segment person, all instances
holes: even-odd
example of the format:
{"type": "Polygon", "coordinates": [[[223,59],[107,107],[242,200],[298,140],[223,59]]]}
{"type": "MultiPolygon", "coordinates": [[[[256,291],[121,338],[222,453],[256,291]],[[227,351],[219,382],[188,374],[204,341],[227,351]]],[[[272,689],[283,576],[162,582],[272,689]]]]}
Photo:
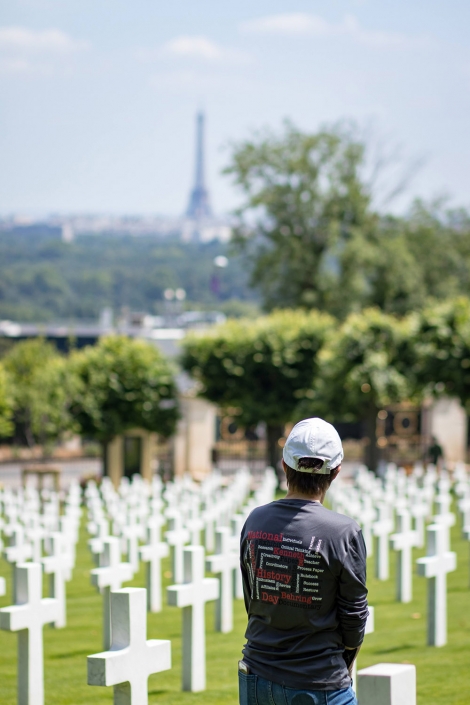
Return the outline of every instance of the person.
{"type": "Polygon", "coordinates": [[[366,579],[366,550],[361,530],[353,519],[329,510],[323,506],[326,491],[340,472],[343,455],[341,440],[333,426],[320,418],[309,418],[296,423],[287,439],[283,451],[283,468],[286,475],[288,491],[285,498],[254,509],[242,529],[240,558],[248,622],[243,657],[239,664],[239,685],[240,705],[357,705],[351,679],[352,667],[363,639],[368,614],[366,579]]]}
{"type": "Polygon", "coordinates": [[[428,448],[428,452],[427,452],[430,462],[437,467],[441,459],[443,459],[444,455],[442,447],[435,436],[433,436],[431,444],[428,448]]]}

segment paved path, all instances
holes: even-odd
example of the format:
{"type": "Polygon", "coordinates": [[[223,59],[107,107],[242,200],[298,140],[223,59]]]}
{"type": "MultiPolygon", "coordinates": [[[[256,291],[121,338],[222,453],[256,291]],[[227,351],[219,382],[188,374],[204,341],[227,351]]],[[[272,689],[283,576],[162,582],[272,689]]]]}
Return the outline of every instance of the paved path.
{"type": "MultiPolygon", "coordinates": [[[[85,476],[100,474],[102,464],[100,459],[82,459],[74,461],[59,461],[53,460],[47,463],[59,467],[62,469],[61,482],[61,487],[66,488],[73,479],[79,480],[85,476]]],[[[20,462],[0,464],[0,483],[5,487],[15,488],[21,486],[21,468],[29,464],[38,464],[37,461],[28,463],[24,462],[20,462]]],[[[44,478],[44,486],[47,487],[53,481],[49,478],[44,478]]]]}

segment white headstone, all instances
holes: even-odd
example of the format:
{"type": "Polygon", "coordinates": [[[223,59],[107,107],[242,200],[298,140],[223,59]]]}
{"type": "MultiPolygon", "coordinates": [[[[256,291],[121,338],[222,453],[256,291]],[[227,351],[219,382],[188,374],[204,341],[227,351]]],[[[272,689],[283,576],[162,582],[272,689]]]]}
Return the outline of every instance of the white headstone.
{"type": "Polygon", "coordinates": [[[126,588],[111,593],[112,644],[110,650],[87,657],[88,685],[114,686],[114,705],[148,705],[148,679],[149,675],[171,669],[171,642],[166,640],[146,640],[147,628],[146,601],[145,588],[126,588]]]}
{"type": "Polygon", "coordinates": [[[389,664],[385,663],[375,665],[358,671],[357,688],[358,702],[362,705],[416,705],[416,667],[409,664],[389,664]]]}
{"type": "Polygon", "coordinates": [[[457,565],[456,554],[446,550],[446,542],[445,527],[440,524],[433,524],[427,527],[428,544],[427,549],[427,556],[417,560],[418,575],[428,578],[428,644],[432,646],[441,646],[447,644],[447,573],[454,571],[457,565]]]}
{"type": "Polygon", "coordinates": [[[133,570],[130,564],[121,562],[120,547],[119,539],[115,537],[109,537],[104,540],[104,546],[102,562],[102,566],[91,571],[91,582],[102,592],[103,598],[103,641],[104,649],[108,650],[111,645],[110,595],[110,591],[120,590],[123,582],[131,580],[133,576],[133,570]]]}
{"type": "Polygon", "coordinates": [[[397,512],[398,531],[390,536],[390,541],[393,548],[397,553],[397,600],[404,603],[409,603],[412,599],[412,548],[417,546],[419,538],[417,531],[411,530],[411,519],[410,514],[407,509],[402,509],[397,512]]]}
{"type": "Polygon", "coordinates": [[[161,567],[161,559],[167,557],[169,553],[169,549],[168,544],[160,540],[160,531],[162,523],[162,518],[158,516],[149,518],[147,525],[147,544],[140,547],[140,552],[142,560],[147,564],[147,607],[149,612],[160,612],[162,608],[161,567]]]}
{"type": "Polygon", "coordinates": [[[232,631],[233,627],[233,570],[239,567],[239,553],[233,551],[233,544],[231,540],[231,533],[229,527],[223,527],[216,530],[216,553],[206,558],[206,566],[208,570],[220,576],[220,587],[219,596],[216,602],[216,615],[215,626],[216,630],[225,633],[232,631]]]}
{"type": "Polygon", "coordinates": [[[182,632],[183,652],[183,662],[182,685],[184,691],[198,692],[206,689],[205,623],[205,602],[217,599],[219,595],[219,582],[216,578],[204,578],[204,548],[200,546],[190,546],[184,549],[184,583],[168,587],[167,592],[169,605],[183,608],[183,628],[182,632]]]}
{"type": "Polygon", "coordinates": [[[17,669],[18,689],[17,705],[44,705],[43,625],[55,622],[59,613],[59,605],[57,599],[47,598],[42,598],[42,566],[38,563],[27,563],[16,565],[16,592],[15,605],[0,610],[0,628],[9,631],[18,632],[18,665],[17,669]]]}
{"type": "Polygon", "coordinates": [[[4,578],[0,576],[0,596],[4,596],[6,593],[6,583],[5,578],[4,578]]]}

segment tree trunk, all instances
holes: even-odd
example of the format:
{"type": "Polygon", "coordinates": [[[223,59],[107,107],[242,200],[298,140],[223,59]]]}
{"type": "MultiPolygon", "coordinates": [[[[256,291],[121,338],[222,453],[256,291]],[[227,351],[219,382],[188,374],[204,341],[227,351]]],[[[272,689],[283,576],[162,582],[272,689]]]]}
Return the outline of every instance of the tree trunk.
{"type": "Polygon", "coordinates": [[[102,466],[103,470],[102,475],[103,477],[107,477],[109,473],[108,462],[108,452],[107,454],[108,446],[108,441],[104,441],[101,443],[102,451],[102,466]]]}
{"type": "Polygon", "coordinates": [[[272,424],[274,425],[267,424],[267,456],[268,464],[273,467],[278,478],[278,483],[279,487],[283,476],[281,465],[282,453],[282,449],[279,443],[279,439],[283,437],[284,433],[284,425],[278,424],[272,424]]]}
{"type": "Polygon", "coordinates": [[[380,452],[377,443],[376,427],[377,421],[377,409],[374,404],[369,410],[365,421],[366,425],[366,436],[369,441],[365,448],[364,459],[368,468],[376,474],[380,457],[380,452]]]}

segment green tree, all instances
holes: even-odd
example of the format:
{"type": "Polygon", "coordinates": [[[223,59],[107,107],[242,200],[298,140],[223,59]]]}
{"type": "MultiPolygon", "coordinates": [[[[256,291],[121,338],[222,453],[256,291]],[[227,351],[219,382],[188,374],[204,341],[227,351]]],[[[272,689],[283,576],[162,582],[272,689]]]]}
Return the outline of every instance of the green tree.
{"type": "Polygon", "coordinates": [[[249,427],[263,420],[267,426],[269,461],[275,468],[280,457],[279,439],[283,434],[284,424],[293,419],[294,412],[301,399],[311,396],[313,383],[318,371],[317,357],[328,330],[334,326],[334,321],[330,316],[313,311],[308,313],[303,311],[283,310],[254,320],[242,319],[229,321],[202,334],[194,334],[185,338],[182,366],[200,383],[200,395],[223,408],[234,407],[238,409],[240,422],[249,427]]]}
{"type": "Polygon", "coordinates": [[[226,170],[243,193],[245,200],[238,212],[240,223],[235,234],[238,245],[252,256],[253,265],[251,283],[261,289],[267,309],[284,306],[327,309],[335,313],[338,307],[349,310],[354,303],[355,288],[364,286],[355,275],[354,268],[350,268],[343,283],[348,285],[348,293],[336,289],[341,278],[341,264],[347,246],[350,255],[363,249],[354,245],[357,239],[362,246],[366,235],[374,226],[377,217],[372,213],[370,193],[361,176],[364,161],[365,147],[350,130],[338,128],[311,134],[303,133],[287,123],[281,135],[261,134],[234,147],[231,162],[226,170]]]}
{"type": "Polygon", "coordinates": [[[462,297],[435,304],[424,309],[419,315],[419,324],[415,337],[415,344],[417,361],[416,374],[419,381],[428,393],[436,396],[445,395],[459,398],[466,411],[470,414],[470,302],[468,298],[462,297]]]}
{"type": "Polygon", "coordinates": [[[59,380],[53,375],[52,368],[56,369],[60,367],[60,357],[53,345],[41,338],[37,338],[18,342],[8,351],[3,360],[5,368],[11,380],[14,408],[15,435],[21,443],[25,441],[31,447],[36,443],[44,443],[55,439],[71,425],[65,402],[67,386],[63,378],[59,378],[63,387],[59,389],[54,388],[59,380]],[[61,397],[64,404],[58,401],[61,397]]]}
{"type": "Polygon", "coordinates": [[[102,443],[105,457],[107,444],[117,435],[135,427],[158,433],[166,438],[173,433],[178,416],[176,381],[171,366],[156,347],[144,341],[129,339],[123,336],[109,336],[101,339],[98,344],[70,353],[70,368],[78,380],[78,387],[71,409],[82,435],[93,438],[102,443]]]}
{"type": "Polygon", "coordinates": [[[0,362],[0,437],[9,437],[13,430],[13,397],[10,383],[4,366],[0,362]]]}
{"type": "Polygon", "coordinates": [[[329,420],[344,421],[365,420],[369,442],[366,454],[366,461],[370,469],[376,470],[378,459],[376,432],[377,413],[380,409],[390,404],[419,398],[419,388],[415,374],[413,344],[416,326],[415,317],[400,319],[376,309],[366,309],[362,313],[350,315],[339,328],[333,331],[319,356],[320,372],[316,377],[315,394],[312,405],[305,401],[301,405],[302,415],[312,415],[321,411],[329,420]]]}

